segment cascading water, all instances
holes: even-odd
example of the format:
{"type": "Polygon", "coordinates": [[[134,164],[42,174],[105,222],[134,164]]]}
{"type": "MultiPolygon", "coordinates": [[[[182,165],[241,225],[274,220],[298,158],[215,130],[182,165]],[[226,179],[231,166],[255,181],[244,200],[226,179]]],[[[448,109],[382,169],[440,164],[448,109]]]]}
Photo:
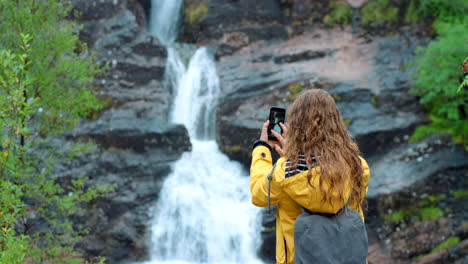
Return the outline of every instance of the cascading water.
{"type": "Polygon", "coordinates": [[[176,39],[178,31],[180,16],[180,12],[184,1],[178,0],[152,0],[152,6],[150,18],[150,30],[151,34],[155,35],[164,45],[169,45],[173,43],[176,39]]]}
{"type": "Polygon", "coordinates": [[[159,38],[166,38],[162,41],[168,48],[168,58],[166,76],[174,89],[175,98],[171,115],[171,122],[183,124],[187,127],[193,146],[192,151],[183,154],[180,160],[173,164],[173,170],[164,183],[160,194],[160,198],[154,208],[154,216],[152,228],[151,260],[146,264],[167,263],[262,263],[255,254],[260,242],[258,234],[261,227],[258,218],[258,209],[251,204],[250,199],[248,178],[239,163],[231,161],[220,152],[214,138],[215,107],[219,90],[219,82],[213,57],[206,48],[199,48],[190,60],[187,69],[181,61],[173,42],[177,33],[177,27],[173,25],[178,23],[182,0],[153,0],[153,7],[158,8],[151,11],[152,31],[159,38]],[[168,10],[172,10],[173,14],[167,14],[168,10]],[[172,30],[166,35],[168,27],[172,30]]]}

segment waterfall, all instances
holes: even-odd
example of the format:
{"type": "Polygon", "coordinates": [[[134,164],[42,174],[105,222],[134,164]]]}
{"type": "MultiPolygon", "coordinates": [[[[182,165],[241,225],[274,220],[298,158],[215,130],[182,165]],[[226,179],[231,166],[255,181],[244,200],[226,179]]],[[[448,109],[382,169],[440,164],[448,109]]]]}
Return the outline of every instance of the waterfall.
{"type": "Polygon", "coordinates": [[[191,152],[184,153],[180,159],[173,164],[173,170],[164,183],[157,202],[153,208],[152,237],[150,248],[150,260],[145,264],[177,263],[263,263],[256,257],[256,252],[261,242],[259,235],[261,228],[258,209],[251,204],[249,190],[249,178],[239,163],[230,160],[219,149],[215,140],[215,112],[219,89],[219,81],[213,56],[205,47],[199,48],[190,59],[187,68],[182,62],[176,48],[177,26],[181,10],[181,0],[153,0],[153,8],[151,12],[151,31],[168,47],[168,58],[165,76],[174,89],[175,98],[170,116],[172,122],[186,125],[193,147],[191,152]]]}
{"type": "Polygon", "coordinates": [[[178,32],[178,28],[180,23],[180,12],[183,4],[183,0],[152,0],[152,6],[150,14],[150,32],[159,39],[162,44],[166,45],[170,45],[176,40],[178,32]]]}

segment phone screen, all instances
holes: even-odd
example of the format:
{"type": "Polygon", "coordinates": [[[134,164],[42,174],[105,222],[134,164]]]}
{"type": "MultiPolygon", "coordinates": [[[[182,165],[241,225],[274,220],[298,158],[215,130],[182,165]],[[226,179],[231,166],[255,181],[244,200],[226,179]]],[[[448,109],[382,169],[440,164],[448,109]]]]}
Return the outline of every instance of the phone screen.
{"type": "Polygon", "coordinates": [[[281,135],[283,134],[283,130],[279,124],[280,122],[284,124],[285,120],[285,117],[286,109],[279,107],[271,107],[270,111],[269,118],[270,123],[268,129],[268,139],[271,140],[277,141],[277,139],[271,132],[272,129],[281,135]]]}

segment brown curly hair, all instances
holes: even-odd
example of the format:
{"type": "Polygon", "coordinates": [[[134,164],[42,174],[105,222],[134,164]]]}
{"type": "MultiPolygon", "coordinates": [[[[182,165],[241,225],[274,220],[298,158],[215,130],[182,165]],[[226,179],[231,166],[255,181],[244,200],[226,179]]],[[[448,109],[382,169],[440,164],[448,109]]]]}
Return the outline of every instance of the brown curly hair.
{"type": "Polygon", "coordinates": [[[295,170],[299,162],[299,155],[303,154],[306,158],[307,166],[309,170],[308,177],[312,177],[312,168],[317,167],[320,172],[316,177],[320,177],[320,190],[323,196],[322,205],[327,201],[333,208],[332,194],[338,194],[338,198],[344,203],[345,202],[344,193],[346,183],[352,185],[352,203],[360,205],[364,202],[363,191],[364,186],[363,179],[363,169],[361,164],[359,148],[351,137],[346,129],[340,113],[332,96],[324,90],[318,89],[312,89],[302,92],[292,104],[288,111],[288,131],[284,137],[288,143],[285,155],[291,163],[288,170],[295,170]],[[330,188],[324,188],[325,185],[330,188]],[[315,156],[315,160],[311,158],[315,156]]]}

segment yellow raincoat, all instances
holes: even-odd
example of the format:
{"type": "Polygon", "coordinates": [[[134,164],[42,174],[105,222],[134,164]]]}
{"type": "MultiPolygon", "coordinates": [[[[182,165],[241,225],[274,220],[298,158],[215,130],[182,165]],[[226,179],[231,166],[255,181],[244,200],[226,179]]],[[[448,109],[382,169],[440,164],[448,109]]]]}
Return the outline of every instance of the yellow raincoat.
{"type": "MultiPolygon", "coordinates": [[[[316,187],[315,190],[319,190],[319,177],[311,177],[310,182],[306,176],[308,172],[308,170],[291,177],[285,178],[284,171],[285,173],[286,159],[280,158],[272,175],[271,188],[270,195],[271,205],[278,205],[276,217],[276,259],[278,264],[292,264],[294,261],[294,224],[297,216],[301,214],[300,205],[312,212],[330,213],[335,214],[346,205],[338,199],[338,193],[332,207],[328,202],[320,206],[323,197],[320,191],[315,191],[310,185],[316,187]]],[[[271,153],[269,148],[263,145],[259,145],[254,148],[252,155],[252,162],[250,172],[250,187],[252,198],[252,203],[257,206],[264,207],[268,206],[268,180],[266,176],[269,174],[273,166],[271,153]]],[[[366,161],[361,158],[363,168],[364,186],[364,194],[367,193],[367,189],[370,172],[366,161]]],[[[363,212],[360,206],[355,204],[351,203],[350,208],[359,212],[364,220],[363,212]]],[[[347,185],[344,192],[346,200],[351,195],[351,188],[347,185]]],[[[317,173],[315,168],[313,173],[317,173]]]]}

